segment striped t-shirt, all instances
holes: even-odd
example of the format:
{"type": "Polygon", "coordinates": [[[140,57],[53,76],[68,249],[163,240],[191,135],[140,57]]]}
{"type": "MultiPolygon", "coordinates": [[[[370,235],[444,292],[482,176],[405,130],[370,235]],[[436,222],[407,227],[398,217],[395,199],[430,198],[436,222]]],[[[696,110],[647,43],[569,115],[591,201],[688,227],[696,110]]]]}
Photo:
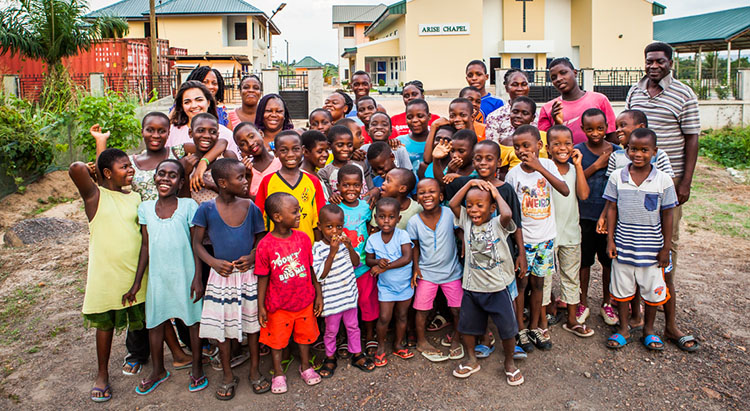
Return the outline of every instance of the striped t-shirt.
{"type": "Polygon", "coordinates": [[[675,175],[680,178],[683,176],[685,163],[685,134],[700,134],[700,122],[697,98],[692,89],[678,80],[669,75],[661,80],[659,84],[663,91],[651,98],[647,90],[648,77],[645,77],[630,89],[626,99],[626,109],[638,109],[646,114],[649,126],[657,135],[657,145],[666,152],[669,157],[675,175]]]}
{"type": "Polygon", "coordinates": [[[612,174],[609,179],[603,195],[605,199],[616,203],[618,212],[617,223],[614,237],[617,253],[617,259],[619,263],[637,266],[650,266],[657,263],[657,255],[664,245],[661,222],[661,211],[678,206],[677,197],[673,182],[670,176],[652,166],[651,171],[647,178],[638,186],[632,181],[629,171],[631,166],[627,166],[612,174]]]}
{"type": "MultiPolygon", "coordinates": [[[[613,152],[610,156],[606,172],[606,176],[609,177],[614,172],[621,169],[632,162],[626,153],[626,149],[621,149],[613,152]]],[[[664,150],[658,149],[655,157],[654,155],[651,160],[651,164],[655,166],[659,170],[667,174],[674,179],[675,176],[669,157],[664,150]]]]}
{"type": "Polygon", "coordinates": [[[313,268],[322,288],[323,304],[323,317],[343,312],[357,307],[358,293],[357,285],[352,262],[350,257],[349,252],[344,244],[340,244],[329,272],[325,279],[320,279],[324,269],[326,261],[330,253],[331,246],[322,241],[318,241],[314,243],[312,250],[313,256],[313,268]]]}

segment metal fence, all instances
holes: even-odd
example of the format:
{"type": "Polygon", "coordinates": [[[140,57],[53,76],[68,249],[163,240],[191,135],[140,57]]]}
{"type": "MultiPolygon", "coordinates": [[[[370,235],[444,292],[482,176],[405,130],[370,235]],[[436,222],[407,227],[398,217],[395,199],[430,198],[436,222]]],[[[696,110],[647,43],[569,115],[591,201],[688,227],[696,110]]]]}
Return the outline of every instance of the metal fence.
{"type": "MultiPolygon", "coordinates": [[[[103,90],[108,90],[136,96],[142,102],[148,102],[154,95],[154,91],[158,98],[173,96],[178,85],[174,74],[154,76],[120,75],[103,74],[98,76],[89,74],[75,74],[70,77],[77,90],[91,92],[92,78],[101,78],[103,90]]],[[[19,75],[18,80],[18,87],[19,97],[34,102],[38,102],[41,96],[45,79],[45,75],[19,75]]]]}
{"type": "MultiPolygon", "coordinates": [[[[552,84],[548,70],[527,70],[525,71],[529,84],[529,97],[535,101],[535,102],[542,103],[549,101],[559,96],[560,94],[552,84]]],[[[578,83],[583,89],[584,85],[583,73],[579,70],[578,77],[578,83]]]]}

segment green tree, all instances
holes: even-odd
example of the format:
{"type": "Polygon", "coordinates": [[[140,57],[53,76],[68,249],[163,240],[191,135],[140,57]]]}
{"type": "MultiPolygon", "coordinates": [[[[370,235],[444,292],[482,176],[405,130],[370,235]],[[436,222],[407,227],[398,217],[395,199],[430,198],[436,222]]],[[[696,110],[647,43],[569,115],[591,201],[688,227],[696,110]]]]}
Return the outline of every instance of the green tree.
{"type": "Polygon", "coordinates": [[[84,17],[88,10],[86,2],[81,0],[22,0],[0,11],[0,55],[9,52],[44,61],[48,66],[40,102],[44,108],[57,112],[63,112],[75,97],[69,75],[62,63],[63,58],[74,56],[83,50],[89,50],[96,41],[109,37],[121,37],[127,33],[128,25],[123,19],[111,17],[88,19],[84,17]]]}

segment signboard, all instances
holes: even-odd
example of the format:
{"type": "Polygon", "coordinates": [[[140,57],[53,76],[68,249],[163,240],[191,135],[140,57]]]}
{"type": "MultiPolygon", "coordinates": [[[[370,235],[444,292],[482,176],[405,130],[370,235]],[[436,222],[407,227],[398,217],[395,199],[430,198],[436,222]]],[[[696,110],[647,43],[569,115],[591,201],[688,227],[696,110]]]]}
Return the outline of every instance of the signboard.
{"type": "Polygon", "coordinates": [[[442,35],[466,35],[470,34],[470,23],[454,23],[450,24],[419,24],[419,36],[442,35]]]}

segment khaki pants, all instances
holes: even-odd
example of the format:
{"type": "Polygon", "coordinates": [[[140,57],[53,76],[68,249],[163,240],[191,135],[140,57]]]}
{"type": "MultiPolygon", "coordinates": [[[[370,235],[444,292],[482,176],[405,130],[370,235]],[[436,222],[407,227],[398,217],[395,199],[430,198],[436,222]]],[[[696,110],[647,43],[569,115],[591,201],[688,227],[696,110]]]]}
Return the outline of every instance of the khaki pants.
{"type": "MultiPolygon", "coordinates": [[[[560,275],[561,287],[561,300],[567,304],[573,305],[580,303],[580,280],[579,273],[581,261],[581,244],[566,246],[556,246],[555,252],[556,266],[560,275]]],[[[543,298],[542,306],[545,306],[551,303],[552,280],[552,276],[547,276],[544,283],[543,298]]]]}
{"type": "Polygon", "coordinates": [[[682,206],[680,205],[672,209],[673,218],[672,237],[671,249],[672,267],[671,273],[673,276],[677,268],[678,253],[679,237],[679,231],[680,223],[682,216],[682,206]]]}

